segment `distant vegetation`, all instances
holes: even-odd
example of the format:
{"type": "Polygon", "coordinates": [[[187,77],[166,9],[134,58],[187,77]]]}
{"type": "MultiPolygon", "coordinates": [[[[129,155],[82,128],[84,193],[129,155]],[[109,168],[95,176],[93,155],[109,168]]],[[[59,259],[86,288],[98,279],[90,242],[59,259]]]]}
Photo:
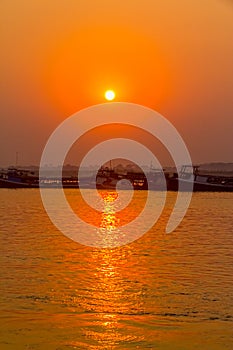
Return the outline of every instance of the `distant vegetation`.
{"type": "MultiPolygon", "coordinates": [[[[215,162],[217,163],[207,163],[201,164],[199,169],[200,173],[205,174],[207,173],[219,175],[225,174],[226,175],[233,176],[233,163],[215,162]]],[[[112,168],[118,173],[138,172],[142,170],[135,164],[131,162],[126,163],[126,159],[118,163],[117,161],[113,164],[111,164],[112,168]]],[[[66,164],[63,168],[63,173],[67,176],[76,176],[78,172],[79,167],[75,165],[66,164]]],[[[37,174],[39,173],[39,166],[18,166],[17,168],[27,169],[33,171],[37,174]]],[[[49,166],[49,164],[46,168],[49,176],[53,176],[53,174],[58,167],[49,166]]],[[[95,167],[91,166],[85,169],[87,174],[93,173],[95,167]]],[[[147,165],[141,167],[145,172],[149,172],[151,169],[151,167],[147,165]]],[[[164,169],[170,172],[176,171],[175,168],[167,167],[165,165],[164,169]]],[[[110,167],[109,163],[105,166],[110,167]]]]}

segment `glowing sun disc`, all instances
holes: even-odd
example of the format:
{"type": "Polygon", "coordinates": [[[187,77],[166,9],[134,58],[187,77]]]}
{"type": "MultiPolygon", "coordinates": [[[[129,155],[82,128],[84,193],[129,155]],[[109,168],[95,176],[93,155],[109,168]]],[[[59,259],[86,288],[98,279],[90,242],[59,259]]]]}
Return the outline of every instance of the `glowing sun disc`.
{"type": "Polygon", "coordinates": [[[106,100],[111,101],[115,98],[115,92],[112,90],[108,90],[105,92],[105,96],[106,100]]]}

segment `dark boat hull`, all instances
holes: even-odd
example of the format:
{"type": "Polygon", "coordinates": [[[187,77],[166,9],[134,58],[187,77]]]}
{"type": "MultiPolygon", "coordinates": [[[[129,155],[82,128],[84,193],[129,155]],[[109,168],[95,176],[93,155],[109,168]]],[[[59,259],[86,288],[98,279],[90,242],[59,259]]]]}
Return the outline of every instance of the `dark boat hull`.
{"type": "MultiPolygon", "coordinates": [[[[193,192],[233,192],[233,187],[232,185],[222,184],[212,184],[197,182],[194,181],[193,186],[193,192]]],[[[173,191],[178,191],[178,184],[179,180],[177,178],[175,179],[169,179],[167,183],[167,186],[168,190],[173,191]]],[[[180,182],[182,182],[182,189],[185,193],[185,191],[190,191],[190,183],[191,182],[180,179],[180,182]]]]}
{"type": "Polygon", "coordinates": [[[37,183],[30,183],[18,182],[10,181],[2,179],[0,179],[0,187],[3,188],[38,188],[39,186],[39,184],[37,183]]]}
{"type": "MultiPolygon", "coordinates": [[[[0,188],[10,188],[14,189],[25,188],[38,188],[40,187],[38,182],[36,183],[27,183],[10,181],[2,179],[0,179],[0,188]]],[[[40,185],[43,188],[62,188],[60,187],[67,188],[79,188],[78,184],[77,183],[73,184],[69,183],[66,183],[61,186],[62,185],[58,183],[48,184],[45,183],[40,185]]]]}

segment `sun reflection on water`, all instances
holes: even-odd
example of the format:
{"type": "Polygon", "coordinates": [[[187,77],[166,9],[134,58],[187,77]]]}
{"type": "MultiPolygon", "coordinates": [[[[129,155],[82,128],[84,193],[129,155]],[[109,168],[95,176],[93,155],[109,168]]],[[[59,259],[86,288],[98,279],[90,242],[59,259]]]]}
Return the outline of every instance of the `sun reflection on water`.
{"type": "Polygon", "coordinates": [[[120,224],[120,219],[116,217],[116,212],[114,203],[115,201],[118,197],[118,193],[116,192],[101,192],[101,195],[104,201],[105,207],[104,205],[104,210],[102,213],[101,221],[100,225],[100,229],[108,231],[107,232],[107,233],[111,233],[116,230],[116,229],[120,224]]]}
{"type": "MultiPolygon", "coordinates": [[[[82,322],[83,326],[81,332],[84,339],[83,343],[72,341],[68,344],[78,347],[88,346],[88,349],[104,349],[109,350],[115,349],[124,344],[143,344],[145,338],[143,334],[135,334],[132,330],[139,319],[145,312],[145,294],[146,288],[140,268],[145,272],[146,265],[139,262],[135,257],[132,245],[126,245],[118,248],[109,248],[93,249],[90,255],[85,256],[86,271],[88,271],[83,277],[88,284],[88,288],[82,289],[83,283],[80,281],[72,281],[71,285],[80,283],[81,287],[76,287],[77,294],[75,299],[73,298],[72,312],[80,307],[82,311],[82,322]],[[126,324],[130,314],[132,325],[128,330],[126,324]]],[[[120,195],[115,191],[108,191],[100,190],[99,193],[104,203],[103,211],[99,213],[99,217],[94,216],[86,207],[85,212],[90,218],[90,223],[94,224],[96,228],[96,235],[98,239],[102,239],[108,248],[112,242],[117,243],[125,233],[123,225],[132,220],[144,204],[144,196],[142,201],[138,202],[142,205],[137,207],[138,200],[133,204],[123,210],[119,211],[119,205],[120,195]]],[[[76,202],[76,208],[79,207],[76,202]]]]}
{"type": "Polygon", "coordinates": [[[139,310],[143,310],[143,301],[142,294],[135,290],[130,290],[128,280],[129,278],[127,268],[128,261],[132,258],[132,249],[128,246],[123,249],[103,249],[94,251],[92,257],[92,265],[96,267],[93,272],[95,282],[90,289],[86,291],[86,295],[82,305],[89,313],[94,315],[95,321],[91,321],[87,323],[86,327],[82,330],[87,341],[90,345],[94,343],[93,349],[104,349],[108,350],[117,348],[120,344],[132,342],[143,341],[142,337],[129,332],[125,333],[125,326],[122,317],[129,314],[136,315],[139,310]]]}

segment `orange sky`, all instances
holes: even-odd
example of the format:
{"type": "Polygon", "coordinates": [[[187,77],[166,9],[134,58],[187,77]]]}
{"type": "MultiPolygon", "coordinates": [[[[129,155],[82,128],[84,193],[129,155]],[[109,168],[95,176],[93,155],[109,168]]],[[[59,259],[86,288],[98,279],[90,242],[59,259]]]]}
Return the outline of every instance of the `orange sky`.
{"type": "Polygon", "coordinates": [[[59,123],[73,113],[85,107],[104,102],[104,91],[110,87],[116,91],[116,100],[137,103],[153,108],[170,120],[182,135],[189,149],[194,162],[223,161],[232,161],[233,93],[233,6],[230,0],[151,0],[139,1],[133,0],[112,2],[108,0],[60,0],[22,1],[2,0],[0,5],[1,27],[1,97],[0,166],[14,164],[16,151],[19,152],[19,163],[24,164],[38,164],[44,146],[50,134],[59,123]]]}

